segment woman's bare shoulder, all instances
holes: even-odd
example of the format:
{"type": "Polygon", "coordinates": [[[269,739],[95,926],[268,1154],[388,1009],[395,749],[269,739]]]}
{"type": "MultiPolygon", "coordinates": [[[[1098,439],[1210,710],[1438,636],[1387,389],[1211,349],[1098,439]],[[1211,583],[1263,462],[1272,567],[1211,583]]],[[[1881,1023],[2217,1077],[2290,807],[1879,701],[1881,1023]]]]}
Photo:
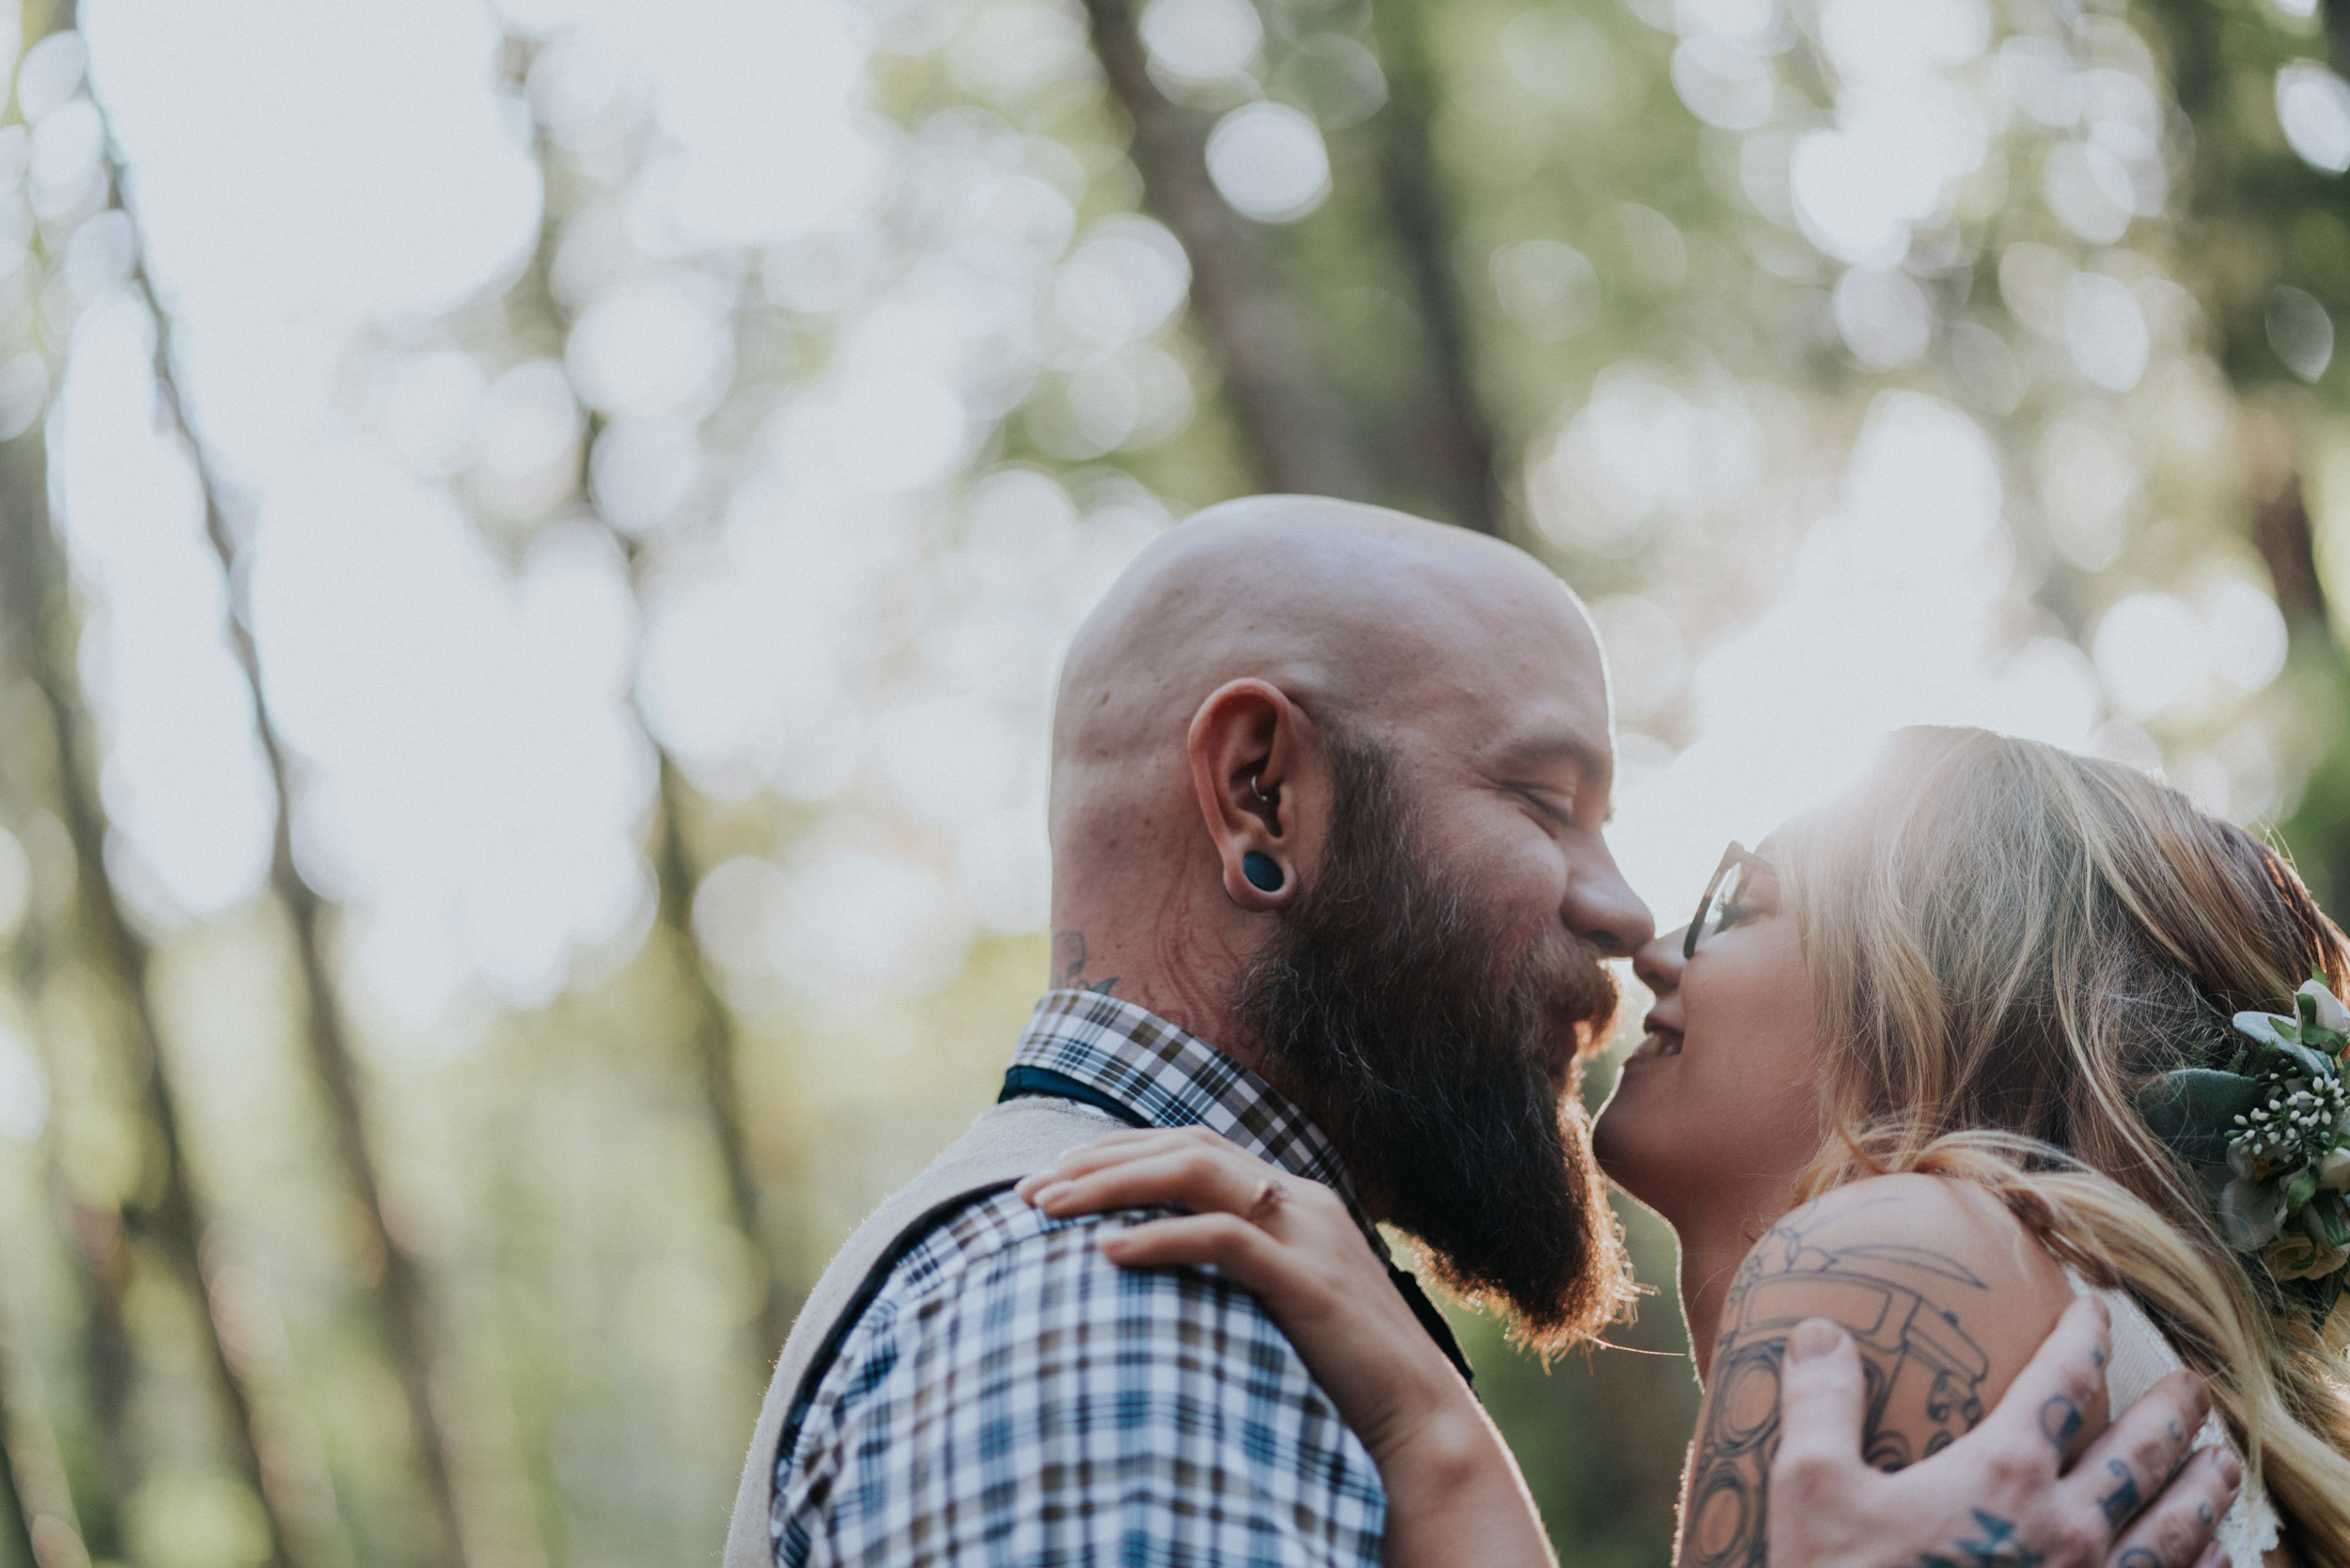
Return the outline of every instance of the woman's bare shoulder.
{"type": "MultiPolygon", "coordinates": [[[[1766,1568],[1766,1477],[1778,1446],[1780,1370],[1793,1329],[1810,1317],[1837,1322],[1856,1339],[1869,1374],[1864,1451],[1878,1466],[1892,1469],[1924,1458],[1971,1430],[1998,1400],[2060,1317],[2073,1294],[2060,1268],[1996,1198],[1972,1184],[1928,1175],[1877,1177],[1833,1190],[1782,1216],[1748,1251],[1726,1297],[1686,1480],[1680,1561],[1710,1568],[1766,1568]]],[[[2078,1412],[2068,1403],[2043,1415],[2060,1447],[2088,1424],[2102,1427],[2104,1411],[2078,1412]]]]}
{"type": "Polygon", "coordinates": [[[1828,1253],[1813,1262],[1835,1264],[1830,1272],[1915,1272],[1998,1293],[2005,1298],[2045,1297],[2051,1322],[2072,1296],[2061,1269],[2026,1227],[1990,1191],[1966,1181],[1926,1174],[1895,1174],[1870,1178],[1835,1188],[1791,1212],[1776,1222],[1747,1256],[1749,1267],[1776,1268],[1791,1258],[1828,1253]]]}
{"type": "Polygon", "coordinates": [[[1781,1217],[1750,1249],[1727,1296],[1716,1357],[1716,1385],[1743,1352],[1777,1356],[1795,1324],[1814,1316],[1835,1321],[1851,1332],[1876,1374],[1872,1412],[1872,1456],[1886,1466],[1911,1463],[1970,1430],[2023,1367],[2073,1297],[2057,1262],[1994,1195],[1968,1183],[1924,1174],[1875,1177],[1833,1190],[1781,1217]]]}

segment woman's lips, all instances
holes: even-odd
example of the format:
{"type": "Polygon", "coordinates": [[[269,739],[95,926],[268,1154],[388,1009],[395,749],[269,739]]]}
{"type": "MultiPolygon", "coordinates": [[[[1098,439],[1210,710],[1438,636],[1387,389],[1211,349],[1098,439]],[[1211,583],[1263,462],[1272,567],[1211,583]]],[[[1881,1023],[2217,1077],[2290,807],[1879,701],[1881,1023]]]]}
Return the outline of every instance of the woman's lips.
{"type": "Polygon", "coordinates": [[[1676,1057],[1682,1052],[1683,1037],[1678,1031],[1663,1030],[1651,1030],[1628,1057],[1627,1061],[1676,1057]]]}

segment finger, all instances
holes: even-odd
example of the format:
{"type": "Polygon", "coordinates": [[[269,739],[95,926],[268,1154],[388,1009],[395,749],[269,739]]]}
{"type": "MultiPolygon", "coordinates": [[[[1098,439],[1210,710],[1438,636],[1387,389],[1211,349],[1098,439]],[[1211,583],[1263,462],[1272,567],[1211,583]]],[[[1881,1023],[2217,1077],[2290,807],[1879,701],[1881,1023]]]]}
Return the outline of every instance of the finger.
{"type": "Polygon", "coordinates": [[[1826,1320],[1810,1319],[1798,1324],[1789,1337],[1780,1380],[1780,1441],[1770,1477],[1770,1505],[1774,1517],[1794,1510],[1809,1511],[1819,1497],[1834,1491],[1860,1465],[1865,1381],[1857,1350],[1847,1332],[1826,1320]]]}
{"type": "Polygon", "coordinates": [[[1099,1244],[1105,1258],[1126,1268],[1213,1265],[1271,1305],[1288,1297],[1303,1272],[1299,1259],[1260,1228],[1229,1215],[1206,1214],[1162,1219],[1119,1229],[1104,1235],[1099,1244]]]}
{"type": "Polygon", "coordinates": [[[1052,1166],[1024,1177],[1015,1184],[1014,1191],[1026,1200],[1048,1186],[1102,1169],[1144,1159],[1163,1157],[1200,1145],[1174,1129],[1143,1129],[1108,1135],[1065,1152],[1052,1166]]]}
{"type": "Polygon", "coordinates": [[[1014,1189],[1024,1193],[1057,1180],[1127,1159],[1180,1147],[1171,1129],[1150,1128],[1124,1130],[1096,1137],[1062,1152],[1050,1167],[1023,1178],[1014,1189]]]}
{"type": "Polygon", "coordinates": [[[2155,1497],[2188,1453],[2193,1435],[2209,1412],[2210,1397],[2202,1379],[2190,1372],[2181,1372],[2170,1375],[2117,1418],[2107,1431],[2086,1450],[2067,1476],[2067,1490],[2094,1501],[2111,1529],[2119,1533],[2155,1497]]]}
{"type": "Polygon", "coordinates": [[[1334,1322],[1346,1324],[1348,1335],[1360,1338],[1367,1325],[1386,1318],[1388,1332],[1402,1331],[1410,1344],[1430,1344],[1402,1295],[1386,1285],[1381,1268],[1353,1227],[1299,1244],[1286,1243],[1258,1226],[1228,1214],[1181,1215],[1123,1227],[1101,1238],[1104,1256],[1120,1267],[1216,1266],[1229,1280],[1255,1294],[1300,1348],[1334,1322]]]}
{"type": "Polygon", "coordinates": [[[2107,1412],[2104,1370],[2109,1351],[2110,1313],[2105,1303],[2091,1295],[2076,1298],[1992,1412],[1963,1443],[2044,1457],[2046,1468],[2032,1465],[2033,1477],[2044,1482],[2076,1456],[2104,1426],[2107,1412]]]}
{"type": "Polygon", "coordinates": [[[1166,1156],[1190,1151],[1252,1165],[1262,1165],[1229,1140],[1197,1126],[1176,1129],[1137,1129],[1106,1135],[1065,1152],[1051,1168],[1023,1179],[1016,1190],[1029,1190],[1133,1160],[1166,1156]]]}
{"type": "Polygon", "coordinates": [[[2211,1568],[2207,1560],[2215,1551],[2226,1556],[2212,1535],[2232,1503],[2242,1482],[2242,1466],[2227,1449],[2217,1445],[2199,1450],[2157,1497],[2123,1530],[2106,1560],[2106,1568],[2211,1568]]]}
{"type": "Polygon", "coordinates": [[[1073,1178],[1055,1181],[1027,1195],[1028,1201],[1054,1217],[1174,1203],[1197,1213],[1220,1213],[1270,1220],[1277,1214],[1277,1203],[1269,1210],[1263,1200],[1268,1182],[1278,1182],[1261,1166],[1237,1166],[1197,1150],[1180,1150],[1172,1152],[1138,1158],[1073,1178]]]}

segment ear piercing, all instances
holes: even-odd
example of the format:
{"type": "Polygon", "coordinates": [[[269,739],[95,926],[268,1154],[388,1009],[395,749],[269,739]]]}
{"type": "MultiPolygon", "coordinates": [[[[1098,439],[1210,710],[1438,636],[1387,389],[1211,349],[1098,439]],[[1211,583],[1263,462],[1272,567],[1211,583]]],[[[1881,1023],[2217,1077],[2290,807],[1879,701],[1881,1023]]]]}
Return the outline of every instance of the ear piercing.
{"type": "MultiPolygon", "coordinates": [[[[1279,864],[1270,855],[1259,851],[1248,851],[1242,856],[1242,870],[1246,880],[1258,890],[1270,893],[1279,890],[1284,886],[1285,876],[1279,864]]],[[[1251,790],[1261,803],[1270,808],[1277,808],[1277,803],[1264,792],[1261,786],[1262,767],[1250,776],[1251,790]]]]}

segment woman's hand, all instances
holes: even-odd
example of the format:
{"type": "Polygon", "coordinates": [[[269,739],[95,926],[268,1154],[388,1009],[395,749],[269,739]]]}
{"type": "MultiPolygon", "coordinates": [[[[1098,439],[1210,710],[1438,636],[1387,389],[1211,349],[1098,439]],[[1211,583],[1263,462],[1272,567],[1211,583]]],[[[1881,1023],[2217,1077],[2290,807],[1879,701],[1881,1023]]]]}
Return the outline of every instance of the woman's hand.
{"type": "Polygon", "coordinates": [[[1392,1568],[1476,1563],[1480,1568],[1535,1568],[1554,1562],[1540,1520],[1508,1450],[1462,1379],[1405,1303],[1341,1199],[1319,1182],[1286,1175],[1202,1128],[1115,1133],[1069,1152],[1053,1168],[1019,1183],[1019,1196],[1054,1217],[1172,1204],[1192,1212],[1108,1231],[1100,1243],[1105,1257],[1124,1267],[1212,1265],[1260,1298],[1379,1466],[1388,1498],[1386,1562],[1392,1568]]]}

